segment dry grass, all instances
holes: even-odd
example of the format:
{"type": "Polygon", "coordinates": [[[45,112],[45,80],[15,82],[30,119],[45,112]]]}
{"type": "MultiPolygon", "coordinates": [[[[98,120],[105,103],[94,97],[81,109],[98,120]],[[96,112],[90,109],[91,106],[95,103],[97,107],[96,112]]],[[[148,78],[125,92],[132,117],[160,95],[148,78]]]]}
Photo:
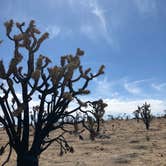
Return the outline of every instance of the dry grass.
{"type": "MultiPolygon", "coordinates": [[[[121,165],[130,166],[166,166],[166,119],[154,119],[151,125],[151,129],[147,132],[142,122],[138,123],[133,120],[123,121],[125,120],[119,121],[115,120],[108,122],[105,126],[107,135],[109,135],[112,137],[105,139],[97,139],[93,142],[89,140],[87,133],[86,132],[84,136],[85,140],[81,141],[77,138],[73,136],[67,136],[71,145],[73,146],[75,150],[74,154],[66,154],[62,157],[58,156],[58,152],[59,148],[56,144],[52,146],[40,156],[40,166],[123,166],[121,165]]],[[[15,166],[16,155],[13,153],[10,161],[7,166],[15,166]]],[[[0,131],[0,147],[6,140],[6,138],[3,131],[0,131]]],[[[0,162],[1,163],[5,156],[0,156],[0,162]]]]}

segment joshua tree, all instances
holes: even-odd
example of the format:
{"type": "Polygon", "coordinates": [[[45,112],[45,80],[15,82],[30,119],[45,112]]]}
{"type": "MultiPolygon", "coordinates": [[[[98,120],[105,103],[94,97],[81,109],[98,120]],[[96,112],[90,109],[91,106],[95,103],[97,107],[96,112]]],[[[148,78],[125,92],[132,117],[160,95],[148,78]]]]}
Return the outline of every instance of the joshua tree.
{"type": "MultiPolygon", "coordinates": [[[[95,101],[91,102],[89,101],[85,103],[91,107],[91,109],[85,112],[86,114],[85,119],[86,119],[83,123],[84,127],[90,132],[90,139],[93,140],[94,140],[96,136],[100,134],[101,126],[101,125],[103,122],[104,121],[103,118],[105,111],[106,110],[104,110],[107,105],[107,104],[103,102],[104,101],[100,99],[100,100],[95,101]]],[[[82,112],[84,112],[83,110],[82,112]]]]}
{"type": "Polygon", "coordinates": [[[34,21],[31,21],[26,29],[25,23],[18,23],[14,24],[12,20],[5,23],[7,37],[9,38],[14,45],[14,51],[13,56],[8,67],[4,64],[2,60],[0,62],[0,103],[2,115],[0,117],[0,122],[4,127],[9,139],[8,143],[4,146],[0,148],[0,154],[3,154],[4,150],[9,146],[9,154],[6,160],[2,165],[8,162],[13,148],[17,155],[17,166],[38,166],[38,156],[44,151],[54,142],[58,143],[60,146],[60,154],[68,151],[73,153],[73,148],[68,143],[63,134],[69,131],[66,126],[74,123],[67,121],[67,119],[72,118],[74,119],[74,112],[78,111],[80,107],[79,102],[75,109],[69,110],[67,109],[69,105],[77,96],[77,100],[80,95],[89,94],[90,92],[87,88],[90,81],[94,78],[104,73],[104,66],[101,66],[96,74],[92,74],[90,68],[84,70],[80,62],[80,58],[85,53],[78,48],[75,55],[66,55],[61,57],[60,65],[51,67],[50,64],[51,60],[46,56],[42,55],[38,56],[36,54],[44,40],[48,38],[48,32],[40,35],[40,31],[36,28],[34,21]],[[61,134],[55,137],[51,137],[51,132],[56,130],[62,130],[61,134]],[[32,125],[34,129],[34,135],[32,135],[32,142],[30,142],[30,131],[32,125]],[[13,30],[15,24],[16,26],[18,34],[13,35],[12,28],[13,30]],[[35,98],[39,103],[33,107],[32,102],[35,98]],[[79,82],[79,87],[74,85],[79,82]],[[23,62],[23,53],[25,58],[23,62]]]}
{"type": "Polygon", "coordinates": [[[100,128],[101,124],[103,121],[103,117],[105,113],[105,110],[104,110],[107,105],[107,104],[103,102],[104,101],[100,99],[100,100],[92,102],[91,105],[92,103],[93,110],[91,111],[92,115],[95,117],[96,124],[97,122],[97,127],[96,132],[99,133],[100,132],[100,128]]]}
{"type": "Polygon", "coordinates": [[[145,125],[147,130],[149,130],[151,121],[152,121],[152,116],[150,106],[150,104],[147,104],[145,101],[145,105],[144,103],[142,107],[141,106],[141,110],[140,114],[143,121],[145,125]]]}
{"type": "Polygon", "coordinates": [[[139,105],[137,110],[136,110],[139,115],[140,113],[140,116],[143,121],[145,125],[147,130],[149,130],[151,121],[152,121],[152,116],[150,106],[150,104],[147,104],[145,101],[145,105],[144,103],[140,108],[139,105]]]}

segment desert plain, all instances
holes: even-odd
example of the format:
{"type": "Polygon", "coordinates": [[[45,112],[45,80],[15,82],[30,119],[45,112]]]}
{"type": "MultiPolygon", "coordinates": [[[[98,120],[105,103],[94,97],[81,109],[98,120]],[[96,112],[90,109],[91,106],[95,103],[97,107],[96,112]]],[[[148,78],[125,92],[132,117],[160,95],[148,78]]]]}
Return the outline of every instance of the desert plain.
{"type": "MultiPolygon", "coordinates": [[[[91,141],[87,132],[82,133],[84,140],[79,140],[79,138],[73,135],[66,135],[67,140],[68,140],[70,145],[72,145],[74,149],[74,153],[67,153],[62,156],[59,156],[59,147],[57,144],[53,144],[45,151],[41,154],[40,159],[40,166],[123,166],[166,166],[166,118],[156,118],[151,122],[151,126],[149,131],[146,130],[144,125],[141,120],[138,124],[135,119],[129,120],[112,120],[105,122],[104,129],[104,137],[98,138],[94,141],[91,141]]],[[[8,139],[4,131],[5,130],[0,129],[0,147],[6,143],[8,139]]],[[[6,166],[16,166],[16,155],[13,150],[10,160],[6,166]]],[[[0,165],[5,159],[7,155],[7,150],[0,158],[0,165]]]]}

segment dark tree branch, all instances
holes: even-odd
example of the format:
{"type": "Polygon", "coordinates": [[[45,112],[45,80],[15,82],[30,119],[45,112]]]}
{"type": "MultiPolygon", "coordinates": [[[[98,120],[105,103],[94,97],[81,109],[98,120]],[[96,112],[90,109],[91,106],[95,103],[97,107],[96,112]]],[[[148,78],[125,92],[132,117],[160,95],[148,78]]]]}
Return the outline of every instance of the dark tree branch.
{"type": "MultiPolygon", "coordinates": [[[[73,148],[68,144],[63,135],[67,133],[73,134],[74,132],[79,134],[84,131],[77,126],[77,125],[81,126],[84,121],[85,120],[77,115],[78,111],[86,115],[90,112],[93,116],[97,115],[89,110],[85,111],[81,108],[89,103],[83,103],[79,98],[80,95],[85,95],[89,94],[88,85],[93,79],[104,73],[104,66],[101,66],[99,70],[96,74],[92,74],[90,68],[83,70],[80,59],[84,54],[84,52],[78,48],[75,55],[66,55],[61,57],[59,66],[55,65],[51,67],[49,65],[51,61],[47,56],[40,55],[36,58],[36,53],[39,49],[41,45],[48,37],[48,33],[41,34],[39,30],[35,27],[35,22],[32,20],[26,28],[24,23],[16,23],[17,34],[13,35],[11,33],[14,26],[13,19],[5,23],[7,37],[11,40],[14,45],[14,54],[9,65],[8,70],[6,70],[2,60],[0,63],[0,81],[4,81],[7,83],[7,87],[2,84],[0,86],[0,90],[2,91],[2,95],[0,98],[0,104],[4,117],[0,117],[0,123],[4,126],[9,138],[10,152],[4,164],[7,163],[10,157],[12,148],[14,148],[18,158],[17,162],[21,165],[25,165],[27,159],[29,155],[38,162],[37,156],[49,147],[53,142],[57,142],[60,146],[61,151],[61,155],[65,152],[73,152],[73,148]],[[59,130],[62,132],[55,138],[49,137],[50,132],[54,131],[59,130]],[[69,104],[76,101],[78,102],[78,106],[72,110],[68,110],[69,104]],[[30,105],[35,95],[39,96],[37,106],[30,105]],[[34,131],[34,135],[30,135],[30,126],[32,126],[34,131]],[[26,51],[27,60],[23,62],[23,55],[26,51]],[[34,137],[32,144],[29,143],[30,137],[34,137]],[[21,95],[17,95],[18,86],[21,92],[21,95]],[[67,128],[66,126],[73,126],[73,131],[67,128]],[[10,94],[12,97],[12,101],[9,101],[10,94]],[[23,71],[23,65],[27,65],[26,66],[23,71]]],[[[95,108],[99,110],[100,106],[95,108]]]]}

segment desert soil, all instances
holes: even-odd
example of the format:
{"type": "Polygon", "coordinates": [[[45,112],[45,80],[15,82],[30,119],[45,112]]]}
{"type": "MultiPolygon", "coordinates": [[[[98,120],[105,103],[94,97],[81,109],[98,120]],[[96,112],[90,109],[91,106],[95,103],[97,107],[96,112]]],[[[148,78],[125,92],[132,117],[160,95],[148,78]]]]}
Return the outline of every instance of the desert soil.
{"type": "MultiPolygon", "coordinates": [[[[68,138],[69,142],[74,148],[75,152],[73,154],[69,153],[65,154],[61,157],[58,155],[59,151],[59,147],[55,144],[48,148],[40,157],[40,166],[123,166],[166,166],[166,119],[161,118],[159,119],[154,119],[151,124],[151,129],[148,131],[145,130],[145,126],[141,120],[138,124],[135,120],[114,120],[105,123],[105,134],[110,138],[99,138],[94,141],[89,140],[88,133],[83,134],[85,140],[80,140],[76,137],[71,135],[65,136],[68,138]]],[[[1,129],[0,134],[0,147],[7,141],[7,137],[1,129]]],[[[7,166],[16,166],[16,154],[13,152],[10,160],[7,166]]],[[[0,165],[7,155],[7,150],[4,155],[0,157],[0,165]]]]}

